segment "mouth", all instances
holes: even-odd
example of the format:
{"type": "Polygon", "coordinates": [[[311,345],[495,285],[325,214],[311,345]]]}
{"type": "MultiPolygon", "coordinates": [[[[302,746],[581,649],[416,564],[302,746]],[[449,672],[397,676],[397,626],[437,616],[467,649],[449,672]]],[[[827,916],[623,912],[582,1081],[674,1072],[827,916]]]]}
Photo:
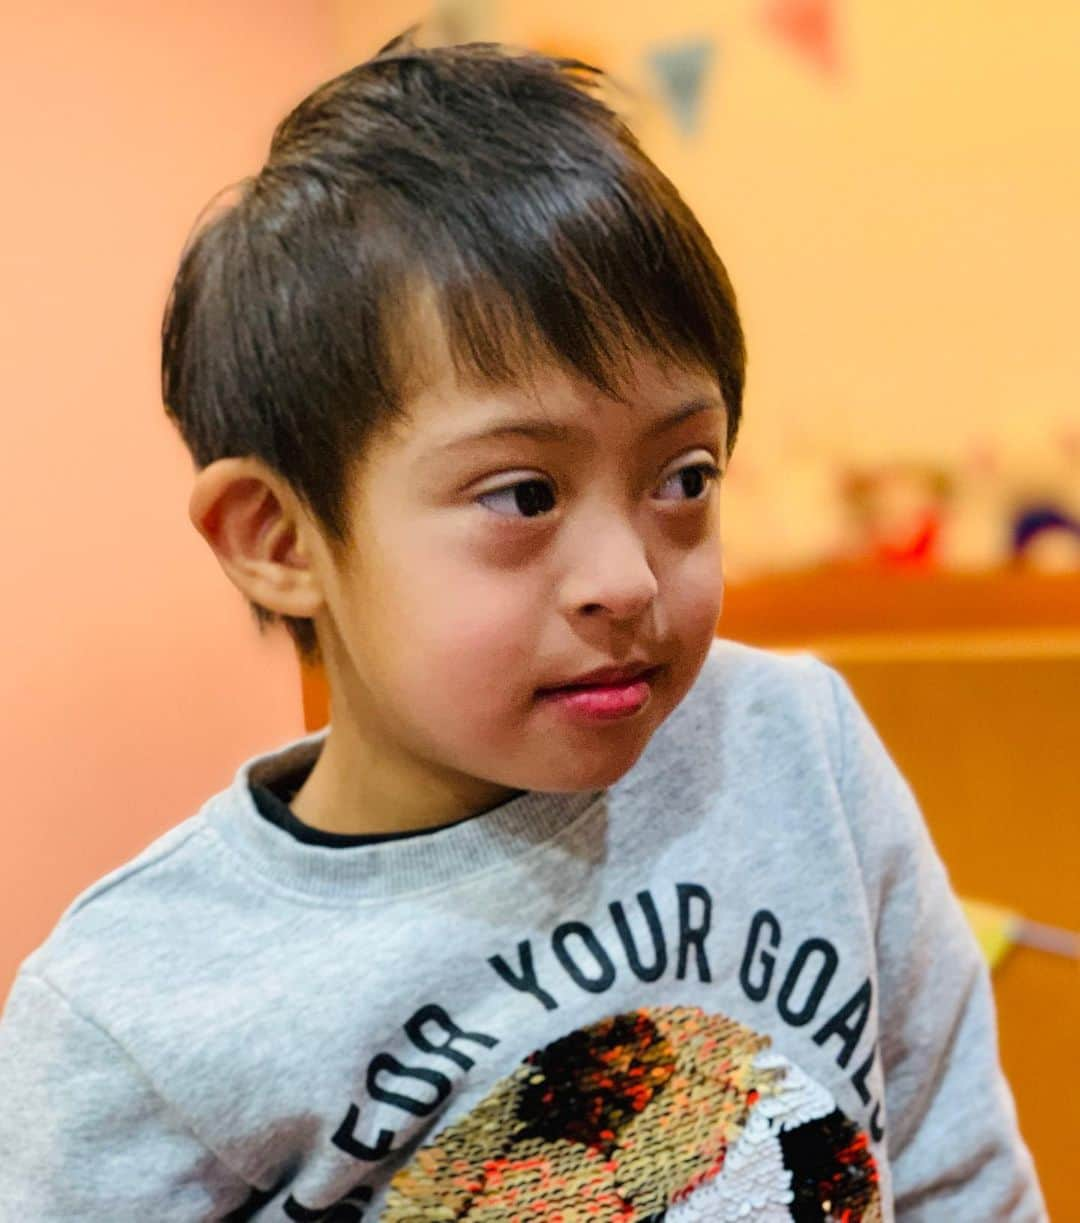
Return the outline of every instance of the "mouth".
{"type": "Polygon", "coordinates": [[[611,687],[621,687],[637,682],[646,682],[656,676],[662,668],[658,665],[637,664],[620,667],[601,668],[561,684],[539,689],[541,695],[611,687]]]}
{"type": "Polygon", "coordinates": [[[540,690],[538,694],[544,705],[575,721],[590,724],[631,718],[642,711],[651,701],[653,693],[653,679],[664,669],[660,666],[640,667],[609,668],[577,679],[567,684],[540,690]]]}

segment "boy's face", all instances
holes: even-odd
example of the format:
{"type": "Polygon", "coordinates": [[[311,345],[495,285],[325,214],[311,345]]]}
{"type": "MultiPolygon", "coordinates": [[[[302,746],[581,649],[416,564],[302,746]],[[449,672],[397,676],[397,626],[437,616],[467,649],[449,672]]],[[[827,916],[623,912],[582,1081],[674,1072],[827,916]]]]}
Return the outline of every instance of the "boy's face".
{"type": "Polygon", "coordinates": [[[533,389],[470,391],[458,385],[447,368],[410,404],[407,424],[373,442],[357,475],[351,513],[354,546],[349,564],[323,582],[325,605],[316,618],[331,688],[335,757],[399,768],[421,789],[452,790],[476,810],[519,789],[567,791],[606,787],[632,767],[655,730],[686,694],[704,661],[720,615],[723,587],[718,485],[710,471],[724,466],[726,418],[717,382],[705,374],[663,368],[654,360],[640,358],[622,403],[551,367],[537,377],[533,389]],[[630,666],[655,668],[645,680],[571,697],[549,692],[598,669],[630,666]]]}

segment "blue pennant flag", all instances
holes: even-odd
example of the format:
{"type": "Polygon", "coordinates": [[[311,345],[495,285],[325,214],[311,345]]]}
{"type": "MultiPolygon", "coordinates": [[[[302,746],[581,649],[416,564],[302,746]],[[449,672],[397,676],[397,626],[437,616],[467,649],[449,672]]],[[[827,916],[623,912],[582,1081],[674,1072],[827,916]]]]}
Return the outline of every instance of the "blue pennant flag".
{"type": "Polygon", "coordinates": [[[701,107],[705,78],[713,57],[714,45],[711,40],[696,39],[656,48],[648,54],[649,63],[659,80],[665,99],[671,108],[678,126],[685,136],[694,135],[699,128],[701,107]]]}

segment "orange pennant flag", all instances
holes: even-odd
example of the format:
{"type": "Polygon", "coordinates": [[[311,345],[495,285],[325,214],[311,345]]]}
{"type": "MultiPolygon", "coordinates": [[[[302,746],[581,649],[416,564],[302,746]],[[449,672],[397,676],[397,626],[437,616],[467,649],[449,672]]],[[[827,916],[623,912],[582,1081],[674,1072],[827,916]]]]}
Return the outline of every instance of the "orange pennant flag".
{"type": "Polygon", "coordinates": [[[761,12],[762,21],[769,32],[795,49],[827,75],[834,76],[841,70],[837,39],[834,0],[767,0],[761,12]]]}

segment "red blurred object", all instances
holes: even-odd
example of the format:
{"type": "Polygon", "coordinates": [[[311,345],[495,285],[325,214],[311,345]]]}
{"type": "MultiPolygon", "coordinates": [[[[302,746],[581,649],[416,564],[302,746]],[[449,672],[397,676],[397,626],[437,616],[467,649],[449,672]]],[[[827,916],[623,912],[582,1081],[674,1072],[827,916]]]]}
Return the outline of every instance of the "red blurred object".
{"type": "Polygon", "coordinates": [[[915,523],[908,538],[899,540],[885,538],[875,542],[873,554],[875,559],[887,567],[897,569],[929,569],[936,563],[937,547],[941,535],[942,514],[934,507],[925,511],[915,523]]]}

